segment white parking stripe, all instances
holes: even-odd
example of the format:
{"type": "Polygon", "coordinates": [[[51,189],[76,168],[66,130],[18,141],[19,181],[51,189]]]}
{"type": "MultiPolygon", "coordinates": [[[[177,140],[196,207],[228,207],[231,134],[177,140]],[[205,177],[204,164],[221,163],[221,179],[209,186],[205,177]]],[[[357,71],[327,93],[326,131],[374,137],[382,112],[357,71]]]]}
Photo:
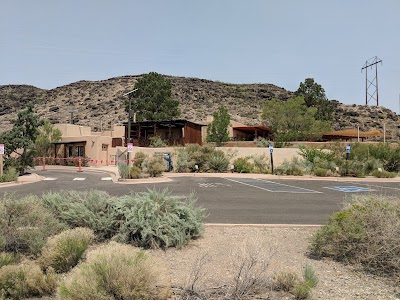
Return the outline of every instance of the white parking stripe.
{"type": "Polygon", "coordinates": [[[87,178],[76,177],[78,178],[74,178],[73,181],[82,181],[86,179],[87,178]]]}
{"type": "Polygon", "coordinates": [[[102,177],[101,180],[104,181],[111,181],[112,179],[112,177],[102,177]]]}
{"type": "Polygon", "coordinates": [[[57,178],[47,177],[42,180],[47,181],[57,180],[57,178]]]}
{"type": "Polygon", "coordinates": [[[239,180],[235,180],[231,178],[224,178],[224,179],[239,183],[245,185],[264,190],[271,192],[280,193],[323,193],[316,191],[289,185],[274,182],[261,179],[247,178],[246,177],[246,181],[253,180],[254,180],[254,183],[263,182],[270,185],[270,187],[275,186],[273,185],[285,187],[283,189],[279,190],[273,190],[263,187],[255,185],[245,182],[239,180]]]}

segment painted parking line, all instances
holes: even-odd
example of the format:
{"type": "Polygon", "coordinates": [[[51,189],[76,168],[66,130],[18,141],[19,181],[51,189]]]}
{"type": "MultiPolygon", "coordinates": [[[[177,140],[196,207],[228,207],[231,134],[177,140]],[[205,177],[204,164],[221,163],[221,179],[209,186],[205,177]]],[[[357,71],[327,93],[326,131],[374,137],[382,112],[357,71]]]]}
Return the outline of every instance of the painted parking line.
{"type": "Polygon", "coordinates": [[[42,180],[46,181],[50,181],[57,180],[57,178],[47,177],[42,180]]]}
{"type": "Polygon", "coordinates": [[[372,187],[380,189],[387,189],[400,191],[400,188],[388,187],[386,186],[376,185],[369,183],[356,183],[354,184],[363,185],[368,187],[372,187]]]}
{"type": "Polygon", "coordinates": [[[234,178],[236,179],[228,178],[223,178],[227,180],[228,180],[245,185],[260,189],[271,192],[284,193],[323,193],[318,191],[317,191],[284,184],[261,179],[249,178],[234,178]]]}
{"type": "Polygon", "coordinates": [[[112,177],[102,177],[101,180],[104,181],[111,181],[112,179],[112,177]]]}
{"type": "Polygon", "coordinates": [[[349,192],[365,192],[376,191],[374,190],[369,188],[356,186],[332,186],[328,187],[324,187],[324,188],[348,193],[349,192]]]}
{"type": "Polygon", "coordinates": [[[74,178],[73,181],[83,181],[87,178],[78,177],[76,178],[74,178]]]}
{"type": "Polygon", "coordinates": [[[229,187],[232,185],[220,183],[198,183],[199,187],[206,188],[223,187],[229,187]]]}

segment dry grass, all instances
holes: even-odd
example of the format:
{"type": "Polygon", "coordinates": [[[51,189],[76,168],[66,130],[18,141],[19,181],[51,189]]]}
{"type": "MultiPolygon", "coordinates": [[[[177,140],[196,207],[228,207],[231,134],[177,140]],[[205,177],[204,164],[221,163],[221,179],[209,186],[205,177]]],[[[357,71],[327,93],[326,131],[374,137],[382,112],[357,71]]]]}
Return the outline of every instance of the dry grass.
{"type": "Polygon", "coordinates": [[[89,299],[104,300],[120,299],[143,300],[147,300],[166,299],[170,294],[169,284],[165,276],[165,271],[156,260],[145,253],[133,247],[112,242],[88,253],[87,260],[75,268],[67,279],[61,285],[59,289],[59,295],[61,299],[76,300],[85,300],[89,299]]]}
{"type": "Polygon", "coordinates": [[[46,244],[42,250],[42,254],[39,258],[39,263],[43,269],[46,269],[51,266],[56,272],[61,273],[67,272],[72,268],[77,265],[82,256],[89,245],[95,238],[93,231],[90,228],[76,228],[64,231],[59,234],[48,239],[46,244]]]}

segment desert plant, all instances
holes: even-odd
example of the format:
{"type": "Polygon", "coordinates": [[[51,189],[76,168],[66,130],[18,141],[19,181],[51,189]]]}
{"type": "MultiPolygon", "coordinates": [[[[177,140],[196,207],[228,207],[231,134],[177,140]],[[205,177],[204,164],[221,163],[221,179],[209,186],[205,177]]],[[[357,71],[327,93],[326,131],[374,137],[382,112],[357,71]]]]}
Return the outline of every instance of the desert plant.
{"type": "Polygon", "coordinates": [[[292,291],[294,287],[299,281],[298,275],[292,272],[282,272],[275,276],[274,281],[274,287],[276,290],[280,290],[288,292],[292,291]]]}
{"type": "Polygon", "coordinates": [[[49,236],[56,234],[66,227],[59,222],[48,208],[44,206],[38,197],[34,196],[28,196],[21,199],[17,199],[12,195],[6,195],[0,198],[0,251],[4,251],[16,253],[23,253],[29,255],[34,255],[38,254],[49,236]]]}
{"type": "Polygon", "coordinates": [[[287,175],[302,176],[304,173],[305,168],[304,161],[303,161],[297,157],[294,157],[289,161],[285,159],[283,163],[276,169],[276,173],[281,174],[287,175]]]}
{"type": "Polygon", "coordinates": [[[148,300],[167,299],[170,295],[170,290],[165,275],[165,271],[156,260],[144,252],[130,246],[115,243],[111,243],[89,253],[86,261],[78,266],[72,273],[72,275],[63,282],[60,287],[58,293],[61,299],[70,300],[96,299],[113,300],[125,299],[138,300],[148,300]]]}
{"type": "Polygon", "coordinates": [[[173,196],[166,188],[165,190],[151,190],[141,193],[133,193],[120,197],[119,200],[115,205],[115,211],[116,219],[121,221],[120,227],[117,235],[115,239],[121,242],[130,243],[141,247],[152,248],[162,247],[162,248],[174,246],[179,247],[183,246],[191,239],[199,237],[203,230],[203,224],[205,216],[204,208],[195,207],[196,197],[192,194],[187,197],[181,197],[173,196]]]}
{"type": "Polygon", "coordinates": [[[262,137],[259,137],[256,141],[257,148],[258,147],[270,147],[268,146],[272,144],[272,142],[262,137]]]}
{"type": "Polygon", "coordinates": [[[343,210],[332,215],[327,224],[317,231],[312,240],[310,247],[310,253],[318,257],[331,257],[336,260],[351,263],[361,264],[367,270],[376,273],[399,277],[400,273],[400,240],[398,234],[400,230],[400,204],[396,201],[391,201],[383,196],[369,195],[360,195],[358,196],[353,196],[352,200],[343,210]]]}
{"type": "Polygon", "coordinates": [[[19,174],[16,169],[17,168],[11,167],[9,167],[0,178],[0,182],[7,182],[16,181],[19,175],[19,174]]]}
{"type": "Polygon", "coordinates": [[[251,158],[253,159],[254,167],[254,171],[257,173],[264,173],[262,174],[268,173],[270,168],[269,157],[266,155],[255,155],[251,158]]]}
{"type": "Polygon", "coordinates": [[[4,266],[9,265],[15,263],[16,259],[15,255],[11,253],[5,252],[0,252],[0,268],[4,266]]]}
{"type": "Polygon", "coordinates": [[[154,157],[144,159],[142,166],[143,173],[149,174],[150,177],[159,177],[164,172],[166,168],[166,164],[162,156],[152,156],[154,157]]]}
{"type": "Polygon", "coordinates": [[[70,191],[50,192],[41,196],[45,204],[54,214],[58,219],[72,227],[84,227],[92,229],[99,240],[102,240],[110,238],[115,235],[118,229],[118,226],[113,215],[113,206],[117,199],[102,191],[91,190],[82,192],[74,191],[70,191]]]}
{"type": "Polygon", "coordinates": [[[39,262],[42,268],[46,270],[51,267],[58,273],[68,272],[72,268],[77,265],[83,254],[94,239],[94,234],[91,229],[83,228],[76,228],[64,231],[57,235],[49,238],[46,244],[42,250],[41,256],[39,258],[39,262]]]}
{"type": "Polygon", "coordinates": [[[361,178],[365,177],[366,172],[365,170],[365,166],[364,162],[357,160],[350,160],[346,161],[341,170],[342,176],[356,177],[361,178]]]}
{"type": "Polygon", "coordinates": [[[315,176],[322,177],[328,176],[328,170],[326,169],[320,168],[318,167],[314,169],[314,172],[315,176]]]}
{"type": "Polygon", "coordinates": [[[131,168],[130,171],[130,178],[132,179],[136,179],[140,178],[141,172],[142,172],[141,168],[140,168],[134,164],[131,168]]]}
{"type": "Polygon", "coordinates": [[[32,262],[28,261],[16,265],[8,265],[0,268],[0,299],[4,298],[5,299],[20,299],[30,297],[39,297],[52,294],[55,290],[57,285],[57,278],[54,272],[50,268],[46,274],[43,273],[39,266],[32,262]]]}
{"type": "Polygon", "coordinates": [[[310,264],[306,264],[303,275],[303,280],[296,283],[294,286],[292,291],[296,298],[300,300],[309,298],[311,290],[318,284],[318,278],[314,271],[314,270],[310,264]]]}
{"type": "Polygon", "coordinates": [[[156,135],[157,136],[150,137],[150,147],[158,148],[165,147],[167,146],[165,142],[162,140],[160,136],[156,135]]]}
{"type": "Polygon", "coordinates": [[[372,172],[371,175],[378,178],[394,178],[398,176],[397,172],[390,172],[382,170],[383,171],[376,170],[372,172]]]}
{"type": "Polygon", "coordinates": [[[140,151],[138,152],[136,152],[134,158],[134,165],[138,167],[139,168],[141,168],[143,162],[147,157],[148,159],[148,155],[147,155],[144,153],[140,151]]]}
{"type": "Polygon", "coordinates": [[[209,170],[213,172],[221,172],[219,173],[226,172],[228,169],[229,165],[229,161],[226,157],[223,151],[217,150],[216,152],[211,155],[209,160],[208,163],[209,170]]]}
{"type": "Polygon", "coordinates": [[[129,179],[130,177],[130,167],[128,163],[120,161],[122,162],[118,162],[118,170],[119,174],[122,179],[129,179]]]}
{"type": "Polygon", "coordinates": [[[193,163],[190,158],[188,151],[184,148],[183,149],[179,149],[177,152],[177,156],[176,171],[182,173],[191,172],[191,171],[193,168],[193,163]]]}
{"type": "Polygon", "coordinates": [[[233,164],[234,166],[234,171],[240,173],[252,173],[254,169],[254,165],[250,162],[250,157],[240,157],[236,159],[233,164]]]}

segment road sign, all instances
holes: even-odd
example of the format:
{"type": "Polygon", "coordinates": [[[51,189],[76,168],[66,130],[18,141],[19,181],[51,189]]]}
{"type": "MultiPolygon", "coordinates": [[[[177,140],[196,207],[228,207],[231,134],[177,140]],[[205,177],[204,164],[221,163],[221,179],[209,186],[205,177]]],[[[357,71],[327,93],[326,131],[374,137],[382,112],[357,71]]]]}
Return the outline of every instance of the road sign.
{"type": "Polygon", "coordinates": [[[128,143],[127,145],[127,149],[128,153],[132,153],[133,151],[133,143],[128,143]]]}
{"type": "Polygon", "coordinates": [[[0,155],[4,155],[5,149],[5,148],[4,144],[0,144],[0,155]]]}
{"type": "Polygon", "coordinates": [[[273,149],[273,145],[269,145],[269,149],[270,153],[273,153],[274,147],[273,149]]]}
{"type": "Polygon", "coordinates": [[[346,147],[346,153],[350,153],[350,145],[349,143],[346,147]]]}

